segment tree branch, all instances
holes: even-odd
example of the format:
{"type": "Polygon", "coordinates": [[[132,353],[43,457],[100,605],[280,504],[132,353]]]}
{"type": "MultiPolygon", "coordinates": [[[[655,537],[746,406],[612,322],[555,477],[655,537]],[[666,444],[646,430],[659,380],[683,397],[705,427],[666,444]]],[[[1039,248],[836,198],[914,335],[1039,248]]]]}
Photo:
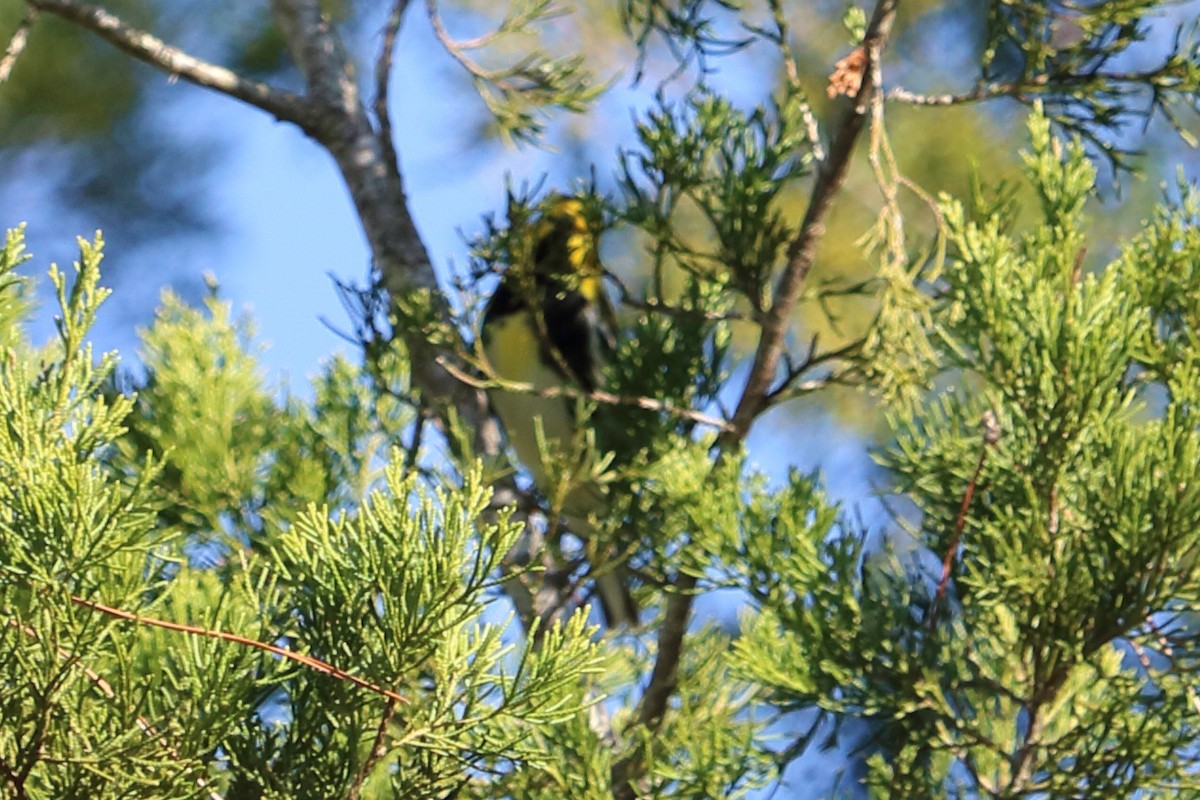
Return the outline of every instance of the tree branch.
{"type": "Polygon", "coordinates": [[[13,796],[14,800],[28,800],[28,796],[24,785],[25,781],[16,770],[9,766],[3,758],[0,758],[0,776],[4,777],[12,788],[13,796]]]}
{"type": "MultiPolygon", "coordinates": [[[[440,364],[454,355],[430,339],[431,329],[440,325],[452,327],[448,304],[439,287],[433,265],[409,209],[402,175],[396,167],[393,143],[374,127],[354,78],[354,68],[339,37],[315,0],[271,0],[271,7],[293,57],[305,78],[309,98],[315,103],[320,120],[313,136],[331,153],[348,188],[367,238],[374,264],[402,322],[396,329],[409,351],[413,381],[442,422],[449,418],[452,406],[463,421],[477,431],[477,451],[491,456],[500,453],[500,435],[483,393],[458,381],[440,364]]],[[[407,4],[398,2],[392,11],[402,13],[407,4]]],[[[388,25],[400,24],[393,15],[388,25]]]]}
{"type": "Polygon", "coordinates": [[[315,121],[312,108],[305,98],[262,82],[248,79],[231,70],[195,57],[180,49],[167,44],[150,33],[133,27],[102,7],[69,0],[28,0],[29,7],[52,14],[92,32],[119,49],[156,68],[194,84],[217,91],[265,111],[280,120],[292,122],[309,133],[315,121]]]}
{"type": "Polygon", "coordinates": [[[1041,95],[1089,85],[1102,85],[1108,83],[1152,86],[1174,76],[1169,62],[1153,69],[1129,71],[1102,71],[1078,73],[1064,73],[1040,74],[1028,79],[1008,82],[979,83],[971,90],[958,93],[928,94],[913,92],[902,87],[893,87],[886,92],[885,100],[917,106],[952,106],[984,101],[1002,97],[1008,97],[1026,100],[1025,95],[1041,95]]]}
{"type": "Polygon", "coordinates": [[[372,769],[386,753],[385,738],[395,711],[395,701],[389,697],[386,702],[371,748],[364,760],[351,785],[347,800],[358,800],[363,786],[372,769]]]}
{"type": "Polygon", "coordinates": [[[395,0],[384,27],[381,45],[375,68],[376,89],[373,107],[378,127],[378,136],[383,147],[389,170],[399,173],[397,156],[392,135],[392,126],[388,104],[390,96],[390,79],[396,42],[409,0],[395,0]]]}
{"type": "MultiPolygon", "coordinates": [[[[875,87],[875,65],[892,26],[898,0],[878,0],[864,38],[863,79],[852,106],[846,110],[823,161],[799,233],[788,247],[788,262],[779,281],[771,307],[763,317],[761,334],[748,380],[729,427],[720,434],[716,443],[724,455],[744,442],[756,417],[767,407],[793,311],[825,230],[825,219],[833,199],[844,183],[853,149],[867,119],[870,100],[875,87]]],[[[682,571],[675,579],[659,633],[656,661],[639,709],[639,720],[651,730],[658,729],[675,688],[683,644],[698,578],[682,571]]],[[[639,750],[614,764],[611,776],[616,800],[633,800],[636,796],[635,782],[644,765],[639,750]]]]}
{"type": "Polygon", "coordinates": [[[27,44],[29,32],[38,14],[38,9],[27,3],[23,16],[16,29],[11,36],[3,57],[0,61],[0,84],[6,83],[17,60],[27,44]]]}
{"type": "Polygon", "coordinates": [[[766,407],[794,310],[808,274],[815,260],[818,245],[826,230],[826,217],[832,201],[844,183],[853,150],[866,122],[871,96],[874,90],[874,68],[894,20],[897,0],[879,0],[868,26],[863,45],[865,58],[861,83],[853,105],[847,108],[829,148],[827,158],[822,162],[799,233],[788,247],[788,261],[776,287],[773,303],[764,317],[762,331],[748,379],[732,419],[733,432],[723,436],[725,447],[744,441],[755,418],[766,407]]]}
{"type": "Polygon", "coordinates": [[[586,391],[578,390],[566,385],[537,388],[532,384],[502,380],[497,375],[482,379],[471,375],[449,361],[443,361],[442,366],[461,382],[480,389],[502,388],[508,391],[548,398],[582,399],[604,405],[618,405],[640,408],[644,410],[659,412],[675,418],[689,421],[719,430],[726,430],[730,427],[728,422],[718,417],[675,405],[652,397],[618,395],[600,390],[586,391]]]}

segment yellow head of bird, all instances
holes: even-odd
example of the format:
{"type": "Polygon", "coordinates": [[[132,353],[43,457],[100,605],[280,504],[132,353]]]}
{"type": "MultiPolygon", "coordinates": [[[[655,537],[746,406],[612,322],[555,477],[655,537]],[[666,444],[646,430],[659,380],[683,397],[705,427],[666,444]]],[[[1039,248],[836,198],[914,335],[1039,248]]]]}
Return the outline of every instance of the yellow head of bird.
{"type": "Polygon", "coordinates": [[[533,258],[535,271],[557,279],[567,278],[573,289],[577,289],[588,301],[595,301],[602,291],[601,281],[603,273],[598,254],[598,228],[583,201],[576,197],[554,194],[543,202],[541,215],[534,227],[535,240],[533,258]]]}

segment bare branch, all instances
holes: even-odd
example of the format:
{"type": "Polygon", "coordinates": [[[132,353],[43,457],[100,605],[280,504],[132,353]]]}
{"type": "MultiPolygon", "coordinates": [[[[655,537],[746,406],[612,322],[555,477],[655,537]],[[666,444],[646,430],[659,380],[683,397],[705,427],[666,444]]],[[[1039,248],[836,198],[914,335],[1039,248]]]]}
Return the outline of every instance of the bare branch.
{"type": "Polygon", "coordinates": [[[500,74],[485,69],[465,54],[464,50],[477,49],[489,43],[495,36],[494,32],[475,39],[460,42],[451,37],[445,28],[440,15],[440,11],[436,0],[426,0],[426,12],[438,41],[446,51],[450,55],[470,74],[476,78],[483,80],[494,80],[500,74]]]}
{"type": "Polygon", "coordinates": [[[164,42],[150,33],[131,26],[102,7],[69,0],[28,0],[31,7],[54,15],[93,32],[119,49],[156,68],[194,84],[220,92],[263,110],[281,120],[291,122],[311,133],[315,121],[314,110],[305,98],[265,83],[248,79],[227,68],[202,60],[164,42]]]}
{"type": "Polygon", "coordinates": [[[29,32],[38,14],[38,10],[32,5],[27,4],[21,20],[12,35],[3,57],[0,61],[0,84],[6,83],[17,60],[27,44],[29,32]]]}
{"type": "Polygon", "coordinates": [[[885,93],[886,101],[903,103],[916,106],[950,106],[966,104],[1004,97],[1011,97],[1024,100],[1026,95],[1043,95],[1089,85],[1122,84],[1154,86],[1166,80],[1175,79],[1171,67],[1167,64],[1153,69],[1129,71],[1102,71],[1079,73],[1040,74],[1025,80],[1006,82],[978,83],[972,90],[959,93],[927,94],[913,92],[901,87],[893,87],[885,93]]]}
{"type": "Polygon", "coordinates": [[[979,84],[973,91],[961,93],[951,93],[934,95],[915,93],[900,87],[894,87],[886,92],[886,100],[920,106],[950,106],[976,102],[997,97],[1018,95],[1021,91],[1018,84],[979,84]]]}
{"type": "MultiPolygon", "coordinates": [[[[803,90],[798,64],[790,45],[790,36],[786,13],[781,0],[769,0],[775,30],[771,38],[780,49],[787,81],[793,92],[803,98],[803,90]]],[[[801,112],[807,136],[812,149],[812,155],[817,162],[823,161],[826,155],[820,140],[819,127],[810,103],[805,99],[801,104],[801,112]]]]}
{"type": "Polygon", "coordinates": [[[396,0],[393,4],[383,31],[383,35],[375,70],[376,92],[373,107],[378,127],[378,136],[390,169],[398,173],[398,162],[392,135],[392,126],[388,105],[390,94],[390,79],[396,42],[409,0],[396,0]]]}

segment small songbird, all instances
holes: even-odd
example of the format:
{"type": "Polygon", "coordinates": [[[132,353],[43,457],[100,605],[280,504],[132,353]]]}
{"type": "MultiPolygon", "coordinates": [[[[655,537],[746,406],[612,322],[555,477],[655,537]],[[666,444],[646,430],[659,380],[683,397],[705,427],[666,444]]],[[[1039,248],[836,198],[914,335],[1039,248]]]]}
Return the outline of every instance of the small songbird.
{"type": "MultiPolygon", "coordinates": [[[[603,272],[598,253],[599,225],[580,198],[554,194],[541,203],[532,225],[533,241],[530,263],[511,263],[486,309],[482,325],[483,351],[496,378],[522,387],[489,389],[489,399],[517,456],[544,494],[552,493],[545,457],[549,451],[567,452],[580,441],[580,405],[577,398],[562,395],[544,396],[537,392],[557,387],[570,387],[587,394],[601,388],[601,365],[613,346],[614,313],[603,286],[603,272]]],[[[597,595],[609,627],[636,624],[638,610],[629,589],[627,574],[621,565],[592,563],[597,595]]],[[[605,496],[599,487],[583,481],[568,491],[559,510],[569,530],[586,541],[594,537],[588,515],[604,508],[605,496]]]]}

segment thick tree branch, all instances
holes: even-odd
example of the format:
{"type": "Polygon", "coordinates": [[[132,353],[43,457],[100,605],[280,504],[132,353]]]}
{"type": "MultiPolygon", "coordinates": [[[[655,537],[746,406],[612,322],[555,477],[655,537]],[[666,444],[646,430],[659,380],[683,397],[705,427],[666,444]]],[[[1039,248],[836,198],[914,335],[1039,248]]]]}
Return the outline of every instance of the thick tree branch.
{"type": "Polygon", "coordinates": [[[102,7],[69,0],[27,0],[30,7],[56,16],[91,31],[119,49],[152,66],[196,85],[212,89],[264,110],[280,120],[291,122],[309,132],[314,121],[312,109],[305,98],[261,82],[248,79],[231,70],[195,57],[180,49],[169,45],[153,35],[129,25],[102,7]]]}
{"type": "MultiPolygon", "coordinates": [[[[305,79],[310,100],[316,105],[319,118],[313,135],[334,157],[361,220],[379,275],[404,323],[396,327],[409,352],[414,382],[441,420],[448,419],[450,407],[476,432],[479,452],[491,455],[500,452],[500,435],[482,392],[457,380],[441,365],[451,354],[430,339],[435,327],[449,324],[450,314],[429,256],[412,217],[391,141],[373,123],[354,77],[354,67],[338,35],[316,0],[271,0],[271,8],[296,63],[305,79]],[[420,322],[411,320],[414,308],[422,310],[420,322]]],[[[405,4],[397,4],[392,10],[402,12],[405,4]]]]}
{"type": "MultiPolygon", "coordinates": [[[[449,320],[449,311],[438,288],[435,272],[409,211],[391,140],[376,130],[360,97],[351,60],[346,56],[339,36],[314,0],[273,0],[271,6],[292,54],[308,83],[305,97],[245,77],[194,56],[128,24],[101,6],[70,0],[27,0],[29,7],[59,17],[92,32],[136,58],[170,74],[246,102],[298,127],[331,151],[346,182],[366,233],[375,265],[393,299],[414,299],[429,307],[431,320],[449,320]]],[[[412,358],[414,382],[443,421],[452,406],[464,421],[479,430],[478,451],[489,455],[500,451],[498,426],[490,419],[483,393],[459,382],[437,364],[438,348],[428,342],[432,321],[422,328],[415,326],[401,331],[412,358]]],[[[407,3],[396,1],[385,38],[392,38],[407,3]]]]}

